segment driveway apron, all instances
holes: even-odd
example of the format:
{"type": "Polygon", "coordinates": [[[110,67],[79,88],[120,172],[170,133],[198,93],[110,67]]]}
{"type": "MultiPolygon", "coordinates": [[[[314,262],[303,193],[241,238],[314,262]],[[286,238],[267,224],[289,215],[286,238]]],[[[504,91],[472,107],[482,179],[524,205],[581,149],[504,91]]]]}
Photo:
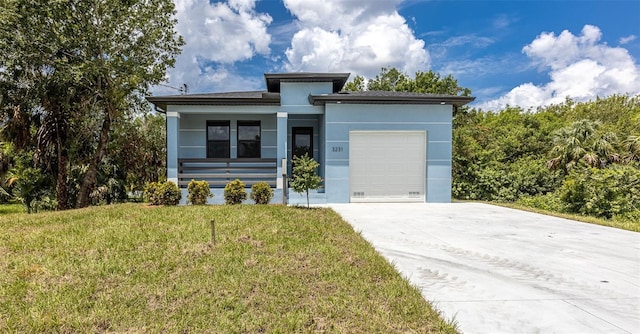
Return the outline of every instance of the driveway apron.
{"type": "Polygon", "coordinates": [[[419,288],[426,299],[433,302],[446,319],[454,319],[463,333],[640,333],[640,233],[632,232],[479,203],[417,204],[376,204],[331,204],[330,206],[342,216],[413,284],[419,288]]]}

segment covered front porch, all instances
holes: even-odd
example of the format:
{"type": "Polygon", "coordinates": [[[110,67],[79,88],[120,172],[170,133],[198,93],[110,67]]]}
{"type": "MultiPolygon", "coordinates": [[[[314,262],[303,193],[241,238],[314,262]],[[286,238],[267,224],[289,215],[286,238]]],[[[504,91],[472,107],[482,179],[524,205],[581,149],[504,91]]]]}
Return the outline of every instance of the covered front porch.
{"type": "MultiPolygon", "coordinates": [[[[190,106],[189,112],[185,112],[186,106],[181,106],[181,112],[167,112],[167,179],[179,185],[183,190],[183,202],[186,202],[186,187],[191,180],[203,180],[208,182],[215,196],[211,203],[223,202],[223,188],[228,182],[238,179],[245,183],[248,193],[251,186],[258,182],[267,182],[275,191],[274,203],[282,203],[282,190],[285,184],[284,177],[290,177],[292,156],[307,153],[321,163],[320,174],[324,174],[321,152],[321,114],[294,114],[266,109],[257,110],[250,106],[243,107],[243,112],[229,112],[229,106],[222,112],[212,113],[209,107],[207,113],[195,112],[198,106],[190,106]]],[[[326,202],[321,193],[316,195],[316,202],[326,202]]],[[[295,198],[296,194],[292,193],[288,198],[295,198]]]]}

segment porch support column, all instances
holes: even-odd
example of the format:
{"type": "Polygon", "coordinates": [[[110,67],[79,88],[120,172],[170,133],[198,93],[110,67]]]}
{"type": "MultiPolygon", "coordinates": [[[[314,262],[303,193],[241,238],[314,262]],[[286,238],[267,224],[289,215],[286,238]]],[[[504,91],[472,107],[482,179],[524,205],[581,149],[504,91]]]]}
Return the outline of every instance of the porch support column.
{"type": "Polygon", "coordinates": [[[283,158],[287,158],[287,130],[288,112],[277,112],[277,176],[276,189],[283,189],[284,181],[282,176],[283,172],[281,162],[283,158]]]}
{"type": "Polygon", "coordinates": [[[166,124],[167,154],[167,180],[178,184],[178,155],[179,141],[180,119],[180,114],[177,112],[166,111],[166,124]]]}

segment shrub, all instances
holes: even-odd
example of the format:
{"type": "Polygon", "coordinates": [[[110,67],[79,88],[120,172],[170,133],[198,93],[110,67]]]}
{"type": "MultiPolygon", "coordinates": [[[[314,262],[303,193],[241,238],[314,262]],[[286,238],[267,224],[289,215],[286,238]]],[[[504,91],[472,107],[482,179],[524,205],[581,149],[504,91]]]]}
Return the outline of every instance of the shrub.
{"type": "Polygon", "coordinates": [[[126,199],[126,192],[120,181],[115,178],[109,178],[105,183],[105,184],[98,187],[90,193],[89,197],[91,201],[92,205],[100,205],[111,204],[116,202],[120,202],[126,199]]]}
{"type": "Polygon", "coordinates": [[[57,200],[52,198],[48,196],[43,197],[33,201],[32,204],[32,209],[34,212],[45,211],[53,211],[57,209],[58,204],[57,200]]]}
{"type": "Polygon", "coordinates": [[[274,193],[272,188],[265,182],[259,182],[254,184],[251,188],[250,197],[256,204],[268,204],[273,197],[274,193]]]}
{"type": "Polygon", "coordinates": [[[613,220],[614,220],[622,222],[626,222],[634,224],[640,224],[640,209],[638,210],[637,210],[622,214],[613,216],[613,220]]]}
{"type": "Polygon", "coordinates": [[[211,193],[209,185],[207,181],[199,181],[191,180],[188,185],[187,188],[188,191],[187,202],[194,205],[203,205],[207,203],[207,198],[213,197],[212,193],[211,193]]]}
{"type": "Polygon", "coordinates": [[[224,193],[225,203],[230,205],[239,204],[246,200],[247,196],[244,183],[238,179],[230,182],[226,185],[224,189],[224,193]]]}
{"type": "Polygon", "coordinates": [[[166,181],[164,182],[156,182],[148,183],[145,189],[145,195],[148,201],[153,205],[177,205],[181,198],[181,192],[178,186],[174,183],[170,181],[166,181]]]}
{"type": "Polygon", "coordinates": [[[157,182],[150,182],[148,183],[147,183],[144,189],[144,196],[146,201],[153,205],[158,205],[159,203],[159,192],[158,194],[159,187],[159,183],[157,182]]]}
{"type": "Polygon", "coordinates": [[[560,197],[569,212],[610,219],[615,216],[633,215],[640,205],[640,170],[632,166],[618,166],[602,169],[591,168],[575,169],[570,172],[560,191],[560,197]]]}
{"type": "Polygon", "coordinates": [[[42,200],[49,195],[50,181],[39,169],[33,168],[26,168],[18,172],[16,176],[12,177],[12,183],[14,187],[13,192],[16,197],[21,200],[26,209],[27,213],[38,210],[37,202],[42,200]]]}
{"type": "Polygon", "coordinates": [[[530,207],[548,211],[559,212],[564,212],[564,207],[563,203],[556,192],[541,195],[529,196],[523,196],[518,199],[515,203],[530,207]]]}
{"type": "Polygon", "coordinates": [[[177,205],[181,198],[181,191],[179,187],[174,183],[170,181],[162,182],[161,188],[160,186],[161,200],[163,205],[177,205]]]}

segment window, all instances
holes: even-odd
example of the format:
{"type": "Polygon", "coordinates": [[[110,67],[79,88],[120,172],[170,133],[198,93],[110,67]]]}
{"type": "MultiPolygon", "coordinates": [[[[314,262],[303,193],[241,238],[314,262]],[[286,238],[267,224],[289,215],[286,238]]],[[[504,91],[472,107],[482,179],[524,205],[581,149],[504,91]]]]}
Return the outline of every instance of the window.
{"type": "Polygon", "coordinates": [[[238,150],[237,154],[238,158],[261,158],[261,129],[259,121],[238,121],[238,150]]]}
{"type": "Polygon", "coordinates": [[[207,121],[207,158],[230,158],[230,121],[207,121]]]}

